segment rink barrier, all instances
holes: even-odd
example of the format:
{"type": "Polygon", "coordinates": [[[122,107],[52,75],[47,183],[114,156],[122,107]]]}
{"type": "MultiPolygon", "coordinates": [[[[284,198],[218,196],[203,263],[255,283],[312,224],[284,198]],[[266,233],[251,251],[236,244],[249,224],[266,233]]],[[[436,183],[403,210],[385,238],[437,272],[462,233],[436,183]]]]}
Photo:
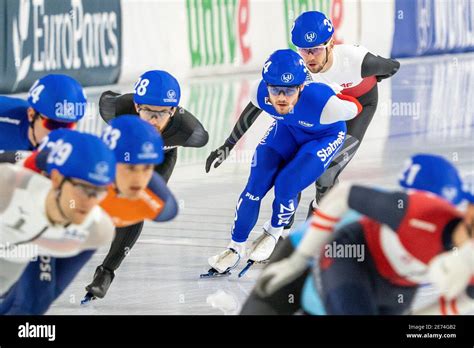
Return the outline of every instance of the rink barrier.
{"type": "Polygon", "coordinates": [[[395,28],[393,36],[393,47],[391,53],[392,57],[408,57],[452,53],[458,53],[474,51],[474,2],[469,0],[416,0],[396,0],[395,19],[395,28]]]}
{"type": "Polygon", "coordinates": [[[125,83],[132,85],[145,70],[158,69],[167,70],[183,82],[190,77],[256,72],[260,70],[262,63],[275,49],[291,47],[290,34],[293,21],[300,13],[309,10],[319,10],[328,14],[336,29],[336,43],[360,44],[380,56],[406,57],[474,51],[474,38],[472,24],[474,20],[474,2],[465,0],[214,0],[21,0],[16,1],[0,0],[0,93],[25,92],[36,78],[48,72],[66,72],[77,79],[85,86],[125,83]],[[50,30],[52,21],[54,30],[50,30]]]}

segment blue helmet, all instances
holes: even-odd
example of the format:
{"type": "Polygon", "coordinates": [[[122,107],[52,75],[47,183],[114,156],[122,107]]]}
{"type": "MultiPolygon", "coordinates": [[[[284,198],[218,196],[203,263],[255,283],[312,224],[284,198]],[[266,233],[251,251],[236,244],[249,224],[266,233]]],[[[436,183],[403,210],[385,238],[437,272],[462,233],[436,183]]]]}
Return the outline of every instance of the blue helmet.
{"type": "Polygon", "coordinates": [[[172,75],[165,71],[157,70],[154,70],[143,73],[137,82],[134,86],[134,102],[137,104],[143,104],[157,106],[168,106],[175,107],[179,105],[180,97],[181,95],[179,83],[172,75]]]}
{"type": "Polygon", "coordinates": [[[32,108],[49,119],[61,122],[77,122],[85,115],[87,103],[87,99],[84,93],[82,86],[74,79],[66,75],[58,74],[49,74],[37,80],[30,89],[28,93],[28,102],[32,108]]]}
{"type": "Polygon", "coordinates": [[[113,152],[97,137],[91,134],[77,132],[77,131],[61,129],[50,133],[50,139],[55,141],[51,149],[47,158],[46,170],[49,175],[53,169],[58,170],[63,176],[82,180],[96,186],[105,186],[111,183],[115,180],[115,173],[116,161],[113,152]],[[58,140],[56,134],[56,131],[61,136],[58,140]]]}
{"type": "Polygon", "coordinates": [[[334,27],[331,21],[323,13],[316,11],[309,11],[303,13],[295,19],[291,34],[292,43],[299,48],[312,48],[326,43],[332,36],[334,32],[334,27]]]}
{"type": "Polygon", "coordinates": [[[467,175],[463,176],[463,185],[464,197],[470,204],[474,204],[474,173],[472,173],[467,175]]]}
{"type": "Polygon", "coordinates": [[[136,164],[159,164],[164,160],[163,145],[163,141],[159,132],[150,124],[135,115],[123,115],[112,120],[102,133],[102,140],[108,145],[110,149],[114,151],[117,163],[136,164]]]}
{"type": "Polygon", "coordinates": [[[455,205],[459,204],[464,198],[463,186],[462,181],[458,172],[454,165],[441,156],[429,154],[416,154],[409,159],[408,165],[401,175],[398,183],[404,188],[428,191],[433,193],[449,201],[455,205]]]}
{"type": "Polygon", "coordinates": [[[283,86],[294,86],[303,84],[305,82],[307,75],[307,70],[304,61],[297,53],[290,49],[281,49],[272,53],[265,63],[262,72],[262,78],[268,85],[283,86]]]}

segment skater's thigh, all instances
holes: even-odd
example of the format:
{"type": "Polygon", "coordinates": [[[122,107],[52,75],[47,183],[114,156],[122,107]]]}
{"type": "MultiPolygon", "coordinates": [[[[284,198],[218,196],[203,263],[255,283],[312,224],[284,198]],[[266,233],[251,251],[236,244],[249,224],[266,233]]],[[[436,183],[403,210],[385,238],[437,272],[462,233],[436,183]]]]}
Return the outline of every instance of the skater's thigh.
{"type": "MultiPolygon", "coordinates": [[[[289,161],[297,152],[300,147],[294,135],[288,127],[284,124],[280,124],[275,121],[269,128],[264,136],[260,142],[257,148],[270,148],[274,151],[278,153],[285,161],[289,161]]],[[[257,161],[260,158],[256,158],[257,161]]]]}
{"type": "MultiPolygon", "coordinates": [[[[320,260],[319,267],[315,269],[314,275],[316,280],[320,277],[321,288],[319,289],[327,314],[340,315],[373,315],[378,314],[377,301],[375,295],[373,272],[375,266],[372,259],[368,253],[364,253],[360,255],[356,253],[339,255],[335,249],[332,254],[326,249],[320,260]]],[[[354,250],[353,246],[360,246],[359,250],[367,250],[363,236],[363,228],[359,222],[355,222],[344,226],[335,232],[335,237],[332,242],[327,244],[330,248],[337,246],[338,250],[354,250]]]]}
{"type": "MultiPolygon", "coordinates": [[[[296,313],[300,308],[301,298],[301,294],[305,279],[309,272],[309,268],[304,273],[292,282],[279,290],[271,296],[264,298],[259,297],[254,290],[252,292],[244,304],[241,314],[246,315],[288,315],[296,313]]],[[[278,243],[273,253],[270,258],[269,264],[277,262],[290,256],[294,250],[294,248],[289,238],[288,238],[278,243]]]]}
{"type": "Polygon", "coordinates": [[[288,163],[281,170],[275,179],[275,195],[286,198],[291,199],[295,198],[298,194],[300,192],[313,183],[324,170],[323,163],[314,155],[304,152],[298,152],[298,154],[288,163]]]}
{"type": "Polygon", "coordinates": [[[69,285],[80,271],[91,258],[95,252],[95,250],[87,250],[73,257],[65,258],[58,258],[56,261],[56,279],[57,295],[59,296],[69,285]]]}
{"type": "Polygon", "coordinates": [[[331,266],[327,269],[321,272],[323,300],[326,311],[328,315],[374,315],[378,313],[375,297],[370,278],[367,271],[357,260],[349,258],[345,259],[335,259],[331,266]]]}
{"type": "Polygon", "coordinates": [[[301,146],[298,152],[298,155],[305,154],[305,153],[310,154],[316,157],[322,164],[324,168],[327,168],[337,153],[340,151],[344,144],[346,134],[345,131],[345,125],[341,125],[341,127],[336,129],[329,134],[307,142],[301,146]]]}
{"type": "Polygon", "coordinates": [[[283,157],[271,147],[258,145],[254,155],[247,185],[247,190],[254,194],[257,194],[262,197],[274,184],[274,179],[284,163],[283,157]]]}
{"type": "Polygon", "coordinates": [[[278,188],[279,194],[284,196],[293,197],[319,178],[343,145],[345,125],[341,125],[339,133],[337,128],[329,134],[307,142],[300,147],[291,161],[289,161],[281,171],[275,181],[276,191],[278,188]]]}

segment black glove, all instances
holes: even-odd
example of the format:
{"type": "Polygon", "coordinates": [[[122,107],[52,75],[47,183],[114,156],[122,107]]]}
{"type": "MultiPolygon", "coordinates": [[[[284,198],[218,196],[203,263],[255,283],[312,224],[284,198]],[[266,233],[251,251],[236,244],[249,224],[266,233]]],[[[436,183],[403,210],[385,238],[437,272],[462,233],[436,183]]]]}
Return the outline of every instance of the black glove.
{"type": "Polygon", "coordinates": [[[378,75],[376,76],[377,82],[381,82],[384,79],[388,78],[392,76],[398,71],[400,67],[400,63],[396,60],[392,59],[388,59],[388,61],[390,61],[392,68],[390,72],[390,73],[383,75],[378,75]]]}
{"type": "Polygon", "coordinates": [[[226,141],[224,144],[212,152],[211,152],[206,161],[206,172],[207,174],[210,170],[212,164],[215,160],[214,168],[217,168],[229,155],[235,144],[230,143],[226,141]]]}

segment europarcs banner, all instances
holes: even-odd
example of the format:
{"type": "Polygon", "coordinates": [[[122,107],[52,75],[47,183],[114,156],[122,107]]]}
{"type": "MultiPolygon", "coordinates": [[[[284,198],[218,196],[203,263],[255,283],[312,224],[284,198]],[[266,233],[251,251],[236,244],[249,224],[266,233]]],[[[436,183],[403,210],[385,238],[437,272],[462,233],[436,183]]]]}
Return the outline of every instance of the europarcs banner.
{"type": "Polygon", "coordinates": [[[48,73],[65,73],[79,80],[83,86],[113,84],[118,80],[121,68],[122,52],[122,25],[120,0],[0,0],[0,93],[12,93],[28,90],[35,80],[48,73]]]}

